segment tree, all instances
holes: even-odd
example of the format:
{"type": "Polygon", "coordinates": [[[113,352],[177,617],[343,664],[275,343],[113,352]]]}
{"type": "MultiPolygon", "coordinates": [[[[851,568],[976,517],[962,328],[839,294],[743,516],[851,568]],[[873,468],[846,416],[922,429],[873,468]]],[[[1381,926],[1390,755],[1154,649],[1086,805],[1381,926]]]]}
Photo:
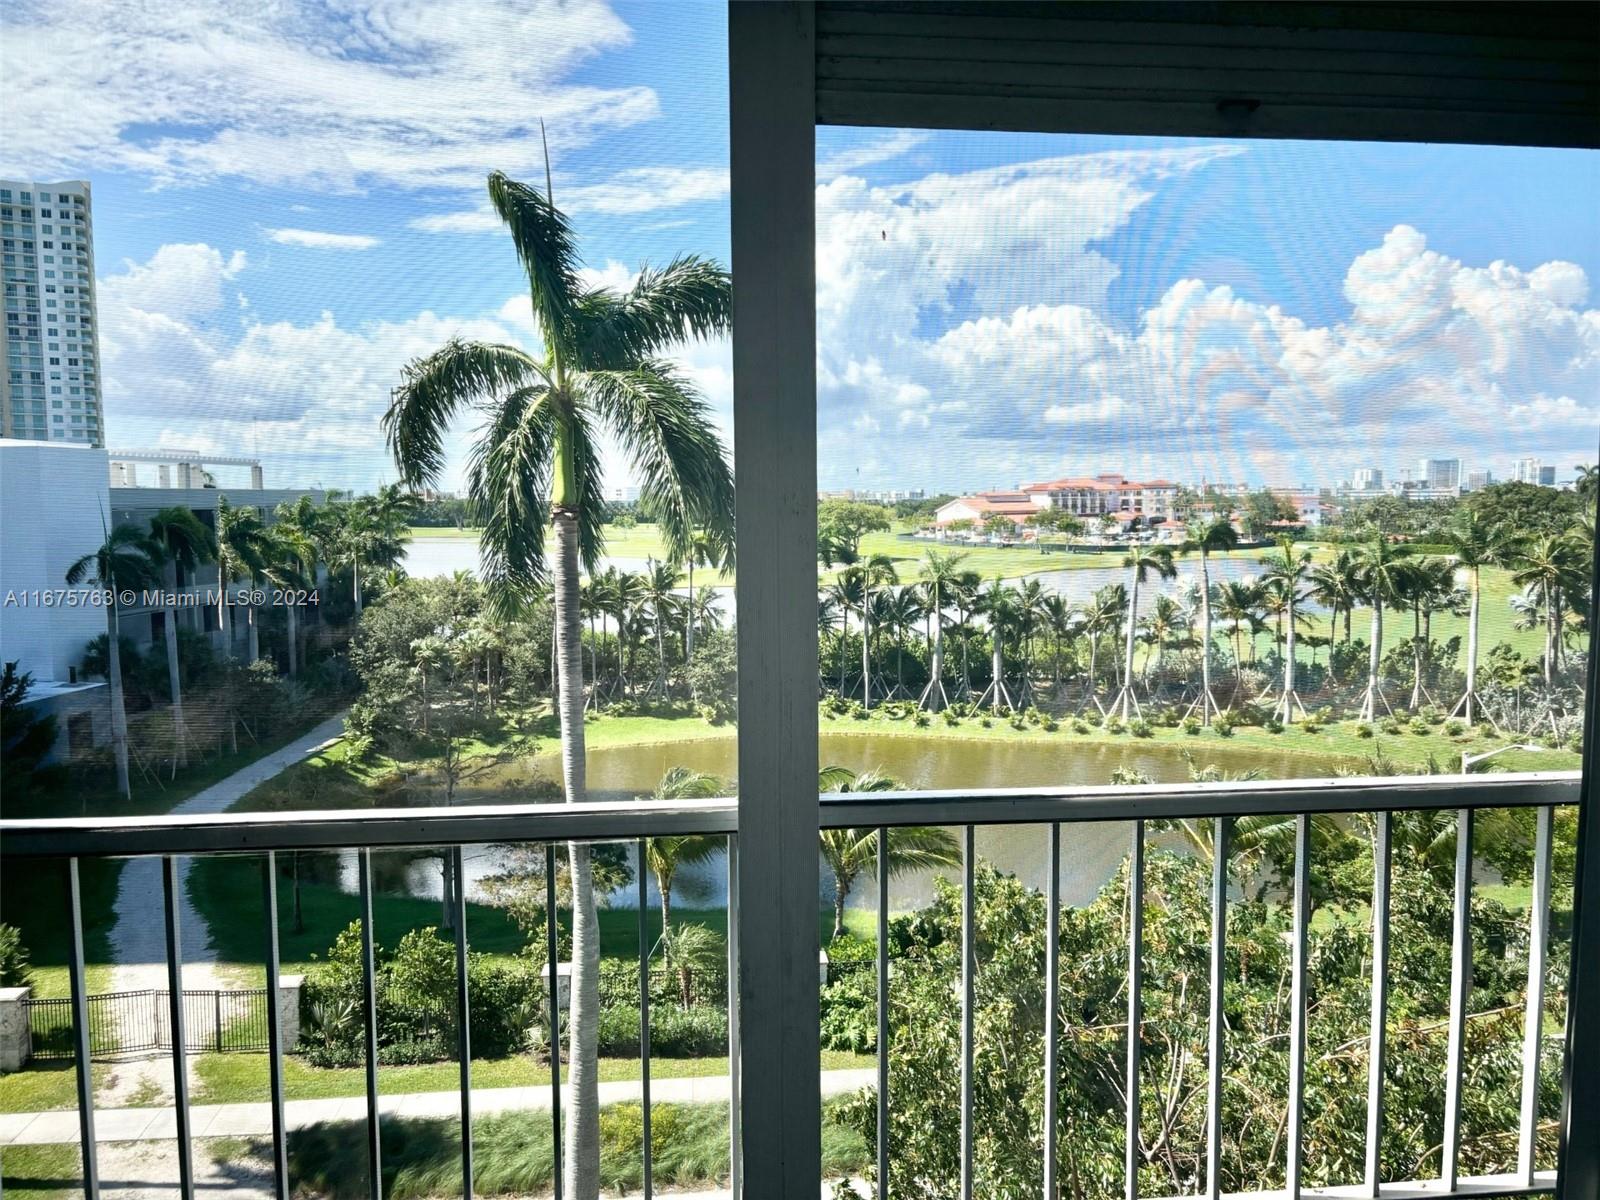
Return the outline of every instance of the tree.
{"type": "Polygon", "coordinates": [[[1372,609],[1370,635],[1368,677],[1359,717],[1363,722],[1377,719],[1380,704],[1385,711],[1393,713],[1382,691],[1381,666],[1384,606],[1395,602],[1404,593],[1407,567],[1402,551],[1380,534],[1362,547],[1358,554],[1358,584],[1361,596],[1372,609]]]}
{"type": "Polygon", "coordinates": [[[1126,722],[1140,712],[1133,686],[1139,587],[1150,573],[1161,579],[1171,579],[1176,573],[1172,550],[1164,546],[1145,546],[1133,545],[1122,559],[1122,567],[1132,573],[1126,621],[1123,674],[1121,687],[1108,710],[1126,722]]]}
{"type": "MultiPolygon", "coordinates": [[[[259,577],[271,548],[271,541],[255,509],[234,507],[223,494],[218,499],[216,522],[217,561],[219,576],[218,605],[219,628],[223,633],[225,652],[231,656],[233,647],[232,608],[228,600],[228,585],[240,577],[253,579],[259,577]]],[[[258,632],[254,608],[252,604],[246,606],[249,631],[249,657],[252,662],[259,657],[258,632]]]]}
{"type": "Polygon", "coordinates": [[[930,667],[929,681],[918,702],[920,706],[936,711],[948,705],[949,699],[943,685],[944,610],[958,588],[965,554],[957,552],[945,552],[929,549],[919,569],[919,577],[927,593],[929,621],[931,632],[930,667]]]}
{"type": "Polygon", "coordinates": [[[1488,527],[1527,537],[1560,533],[1583,508],[1579,494],[1523,482],[1512,481],[1492,484],[1471,493],[1462,502],[1463,506],[1475,512],[1488,527]]]}
{"type": "Polygon", "coordinates": [[[1209,577],[1209,554],[1215,552],[1225,553],[1237,547],[1238,535],[1228,513],[1192,520],[1187,528],[1185,540],[1180,547],[1180,553],[1197,552],[1200,556],[1201,575],[1200,586],[1201,643],[1200,648],[1202,680],[1201,692],[1189,712],[1198,707],[1202,725],[1209,725],[1213,716],[1220,716],[1221,711],[1211,686],[1210,673],[1210,654],[1212,642],[1211,605],[1211,587],[1209,577]]]}
{"type": "Polygon", "coordinates": [[[122,676],[118,614],[120,596],[124,590],[139,591],[156,586],[160,577],[158,563],[161,551],[144,532],[132,526],[122,525],[111,530],[100,547],[76,560],[66,572],[65,583],[74,587],[87,583],[103,592],[107,624],[107,664],[112,742],[118,791],[125,800],[131,800],[131,786],[129,774],[127,725],[122,676]]]}
{"type": "Polygon", "coordinates": [[[57,722],[52,714],[40,714],[27,705],[26,698],[33,681],[31,673],[19,672],[17,662],[6,662],[0,675],[0,797],[15,812],[23,806],[31,793],[50,790],[65,782],[65,767],[46,764],[57,739],[57,722]]]}
{"type": "Polygon", "coordinates": [[[891,526],[889,512],[882,505],[856,501],[835,499],[822,501],[818,507],[818,539],[819,557],[825,565],[832,566],[836,563],[848,564],[856,562],[860,555],[860,542],[867,533],[887,531],[891,526]]]}
{"type": "Polygon", "coordinates": [[[1235,698],[1242,681],[1242,651],[1241,632],[1248,627],[1253,632],[1259,618],[1257,614],[1260,604],[1260,589],[1254,582],[1242,580],[1228,580],[1220,586],[1217,599],[1217,611],[1222,618],[1229,623],[1235,663],[1235,698]]]}
{"type": "Polygon", "coordinates": [[[859,573],[862,586],[861,612],[863,630],[862,649],[863,707],[870,711],[872,666],[871,649],[872,624],[871,617],[875,589],[891,587],[898,583],[898,577],[892,558],[883,554],[873,554],[850,570],[859,573]]]}
{"type": "Polygon", "coordinates": [[[693,615],[693,607],[696,595],[694,585],[693,572],[696,565],[714,567],[720,570],[732,569],[734,550],[732,540],[722,536],[715,536],[706,530],[694,530],[690,536],[688,552],[683,558],[686,563],[688,578],[687,584],[689,604],[686,608],[684,643],[686,668],[692,662],[694,654],[695,621],[693,615]]]}
{"type": "MultiPolygon", "coordinates": [[[[1117,582],[1097,589],[1085,603],[1082,610],[1082,628],[1089,638],[1090,651],[1088,667],[1088,696],[1092,698],[1096,696],[1098,669],[1098,650],[1101,637],[1107,633],[1115,630],[1127,608],[1127,596],[1125,586],[1117,582]]],[[[1104,715],[1105,710],[1095,698],[1095,704],[1104,715]]]]}
{"type": "Polygon", "coordinates": [[[1026,523],[1036,529],[1041,542],[1046,532],[1058,535],[1063,542],[1083,532],[1086,527],[1082,519],[1064,509],[1052,506],[1043,508],[1026,518],[1026,523]]]}
{"type": "Polygon", "coordinates": [[[1283,689],[1274,707],[1274,715],[1285,724],[1292,722],[1295,709],[1305,718],[1306,710],[1295,688],[1297,605],[1308,597],[1304,587],[1308,579],[1311,556],[1310,550],[1296,550],[1292,539],[1286,536],[1279,539],[1278,551],[1266,560],[1267,568],[1262,581],[1282,597],[1285,609],[1286,639],[1283,666],[1283,689]]]}
{"type": "Polygon", "coordinates": [[[1276,522],[1296,519],[1298,515],[1294,507],[1267,489],[1259,489],[1244,498],[1243,524],[1246,532],[1253,540],[1261,540],[1269,536],[1276,522]]]}
{"type": "MultiPolygon", "coordinates": [[[[837,939],[845,934],[844,916],[849,895],[862,872],[876,867],[878,860],[878,829],[825,828],[820,831],[821,854],[834,879],[834,924],[831,937],[837,939]]],[[[961,853],[954,837],[946,829],[935,827],[897,827],[888,832],[888,866],[891,877],[912,871],[960,865],[961,853]]],[[[858,773],[839,766],[826,766],[818,772],[818,790],[827,793],[870,793],[899,790],[902,786],[897,779],[874,770],[858,773]]]]}
{"type": "Polygon", "coordinates": [[[278,521],[269,528],[269,551],[262,570],[263,577],[283,594],[287,651],[288,673],[291,678],[299,674],[299,608],[297,592],[310,588],[315,575],[317,551],[313,536],[307,527],[292,519],[284,519],[280,504],[278,521]]]}
{"type": "Polygon", "coordinates": [[[150,540],[159,552],[164,571],[163,626],[174,742],[174,765],[179,768],[187,766],[187,733],[184,720],[177,633],[177,595],[180,571],[192,574],[201,564],[216,560],[218,549],[213,533],[185,506],[170,506],[158,510],[150,519],[150,540]]]}
{"type": "Polygon", "coordinates": [[[668,689],[667,627],[675,618],[680,605],[675,592],[682,576],[674,565],[649,559],[643,578],[643,603],[650,611],[657,649],[657,676],[652,690],[657,695],[665,699],[668,689]]]}
{"type": "MultiPolygon", "coordinates": [[[[662,940],[670,944],[671,892],[675,875],[679,867],[707,861],[724,847],[723,839],[705,835],[676,835],[645,839],[645,865],[654,876],[662,912],[662,940]]],[[[719,777],[675,765],[664,774],[648,799],[654,801],[670,801],[713,798],[726,794],[726,785],[719,777]]]]}
{"type": "MultiPolygon", "coordinates": [[[[645,503],[656,515],[669,554],[677,561],[690,555],[692,531],[704,528],[722,546],[732,546],[733,485],[727,459],[705,401],[661,353],[680,340],[718,336],[729,328],[732,294],[727,272],[708,260],[682,256],[663,268],[645,268],[626,293],[583,285],[573,231],[553,202],[547,173],[546,195],[496,172],[487,179],[490,203],[507,226],[529,283],[532,314],[541,331],[539,356],[510,345],[452,340],[438,351],[408,365],[383,423],[403,481],[413,488],[436,482],[445,465],[445,436],[457,412],[472,404],[484,409],[488,419],[468,463],[469,497],[484,526],[479,545],[486,579],[496,594],[526,592],[549,573],[553,579],[562,771],[566,802],[582,803],[586,796],[578,591],[581,567],[592,572],[602,550],[605,505],[596,432],[603,425],[630,459],[645,503]],[[555,534],[553,564],[545,565],[545,525],[555,534]]],[[[593,1200],[599,1189],[598,1010],[599,937],[589,847],[573,841],[568,849],[573,908],[573,979],[569,1013],[571,1113],[566,1127],[565,1194],[575,1200],[593,1200]]]]}
{"type": "Polygon", "coordinates": [[[1310,572],[1312,596],[1330,611],[1330,643],[1336,637],[1340,615],[1344,614],[1345,642],[1350,641],[1352,613],[1360,598],[1359,579],[1359,560],[1353,552],[1346,548],[1338,548],[1330,561],[1316,564],[1310,572]]]}
{"type": "Polygon", "coordinates": [[[997,577],[976,599],[974,610],[984,616],[987,622],[991,644],[991,663],[992,677],[990,685],[979,697],[977,705],[981,707],[986,699],[990,701],[994,712],[998,714],[1002,707],[1014,707],[1013,700],[1004,683],[1004,647],[1007,637],[1014,634],[1021,618],[1017,592],[997,577]]]}
{"type": "Polygon", "coordinates": [[[1581,553],[1578,543],[1562,533],[1543,533],[1518,545],[1509,555],[1513,583],[1536,594],[1542,609],[1545,638],[1543,661],[1543,679],[1548,701],[1554,692],[1562,624],[1562,607],[1567,595],[1581,595],[1586,585],[1590,564],[1581,553]]]}
{"type": "Polygon", "coordinates": [[[1015,537],[1018,531],[1018,525],[1014,518],[1002,513],[991,513],[983,518],[981,527],[986,535],[992,539],[1005,539],[1015,537]]]}

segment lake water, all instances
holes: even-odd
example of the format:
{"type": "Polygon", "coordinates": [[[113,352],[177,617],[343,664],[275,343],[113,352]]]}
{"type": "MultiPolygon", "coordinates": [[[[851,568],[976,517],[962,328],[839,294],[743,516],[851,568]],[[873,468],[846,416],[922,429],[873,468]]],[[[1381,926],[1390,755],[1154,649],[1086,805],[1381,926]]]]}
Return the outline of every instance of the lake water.
{"type": "MultiPolygon", "coordinates": [[[[878,768],[913,788],[1016,787],[1106,784],[1117,767],[1139,770],[1159,783],[1188,780],[1190,770],[1179,748],[1130,741],[1116,744],[1090,743],[1062,734],[1059,741],[1019,744],[969,738],[891,737],[824,731],[819,761],[860,771],[878,768]]],[[[597,748],[587,754],[588,783],[595,800],[627,800],[647,794],[667,769],[679,765],[731,779],[736,773],[736,744],[732,737],[675,743],[597,748]]],[[[1086,904],[1117,870],[1127,853],[1131,827],[1127,822],[1079,823],[1063,827],[1061,893],[1067,904],[1086,904]]],[[[1049,845],[1047,826],[980,826],[974,835],[979,856],[1040,889],[1047,883],[1049,845]]],[[[1254,769],[1270,779],[1322,776],[1331,770],[1328,759],[1223,747],[1209,740],[1196,750],[1199,761],[1236,773],[1254,769]]],[[[558,778],[559,762],[554,753],[479,778],[457,798],[462,803],[507,802],[526,798],[531,777],[558,778]]],[[[408,854],[373,855],[378,887],[437,899],[441,893],[438,858],[408,854]]],[[[722,907],[727,897],[725,857],[720,853],[706,863],[681,868],[673,885],[673,903],[681,908],[722,907]]],[[[916,872],[891,880],[891,908],[900,911],[932,900],[934,872],[916,872]]],[[[482,898],[481,879],[501,869],[503,853],[488,846],[467,850],[468,896],[482,898]]],[[[850,908],[875,912],[876,896],[872,880],[863,880],[849,899],[850,908]]],[[[355,890],[355,857],[341,858],[339,874],[345,888],[355,890]]],[[[832,880],[819,861],[819,901],[832,901],[832,880]]],[[[613,907],[633,908],[637,894],[632,889],[608,899],[613,907]]],[[[660,903],[652,881],[647,890],[650,904],[660,903]]]]}

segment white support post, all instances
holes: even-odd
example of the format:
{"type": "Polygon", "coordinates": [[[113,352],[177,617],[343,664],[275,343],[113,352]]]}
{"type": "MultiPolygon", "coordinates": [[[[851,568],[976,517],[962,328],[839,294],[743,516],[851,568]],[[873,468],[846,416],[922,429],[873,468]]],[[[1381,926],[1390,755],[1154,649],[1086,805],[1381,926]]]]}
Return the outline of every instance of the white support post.
{"type": "Polygon", "coordinates": [[[820,1189],[820,1059],[816,977],[820,939],[816,917],[818,840],[815,576],[816,500],[815,269],[815,14],[809,3],[729,4],[730,128],[735,477],[738,561],[738,659],[741,688],[738,751],[740,781],[739,960],[743,1194],[763,1200],[814,1200],[820,1189]]]}

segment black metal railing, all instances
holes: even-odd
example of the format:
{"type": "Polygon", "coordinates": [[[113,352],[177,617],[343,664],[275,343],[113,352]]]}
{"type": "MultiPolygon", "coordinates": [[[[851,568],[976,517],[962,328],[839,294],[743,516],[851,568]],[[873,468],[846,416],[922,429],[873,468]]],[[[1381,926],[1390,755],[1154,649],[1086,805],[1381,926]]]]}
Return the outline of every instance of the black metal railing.
{"type": "MultiPolygon", "coordinates": [[[[98,1059],[172,1049],[171,996],[166,990],[144,989],[86,996],[91,1056],[98,1059]]],[[[267,1049],[267,992],[263,989],[183,991],[185,1043],[189,1053],[253,1052],[267,1049]]],[[[42,1060],[72,1060],[75,1056],[73,1002],[70,998],[31,998],[23,1003],[30,1029],[32,1057],[42,1060]]]]}

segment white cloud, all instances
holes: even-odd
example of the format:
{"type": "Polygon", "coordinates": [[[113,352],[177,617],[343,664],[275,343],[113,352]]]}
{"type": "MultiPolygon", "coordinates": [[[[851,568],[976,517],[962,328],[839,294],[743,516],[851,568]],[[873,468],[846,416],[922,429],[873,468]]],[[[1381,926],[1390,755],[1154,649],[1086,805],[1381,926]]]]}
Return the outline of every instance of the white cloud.
{"type": "Polygon", "coordinates": [[[231,178],[269,185],[348,191],[372,187],[477,189],[489,162],[514,175],[542,167],[538,119],[546,121],[553,155],[659,115],[658,99],[649,87],[600,87],[570,82],[573,70],[594,55],[628,45],[632,33],[603,0],[450,0],[381,0],[360,6],[324,5],[305,0],[263,6],[242,0],[152,6],[137,0],[24,0],[9,7],[0,63],[8,98],[7,135],[0,173],[44,177],[111,169],[139,172],[163,184],[196,184],[231,178]]]}
{"type": "Polygon", "coordinates": [[[589,211],[617,215],[628,215],[679,207],[692,203],[721,200],[729,191],[729,176],[725,167],[706,168],[654,166],[624,169],[603,182],[563,189],[558,199],[562,207],[573,212],[589,211]]]}
{"type": "Polygon", "coordinates": [[[274,243],[317,249],[366,251],[379,245],[381,240],[371,235],[349,234],[290,228],[268,228],[263,234],[274,243]]]}
{"type": "Polygon", "coordinates": [[[493,210],[485,208],[436,214],[415,218],[408,222],[409,227],[423,232],[438,233],[490,233],[503,231],[505,225],[493,210]]]}
{"type": "Polygon", "coordinates": [[[838,176],[899,157],[926,143],[932,135],[928,131],[905,129],[894,131],[873,141],[824,156],[817,164],[816,174],[819,181],[830,181],[838,176]]]}

